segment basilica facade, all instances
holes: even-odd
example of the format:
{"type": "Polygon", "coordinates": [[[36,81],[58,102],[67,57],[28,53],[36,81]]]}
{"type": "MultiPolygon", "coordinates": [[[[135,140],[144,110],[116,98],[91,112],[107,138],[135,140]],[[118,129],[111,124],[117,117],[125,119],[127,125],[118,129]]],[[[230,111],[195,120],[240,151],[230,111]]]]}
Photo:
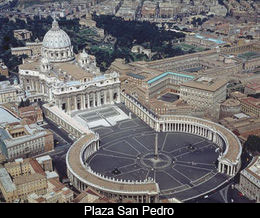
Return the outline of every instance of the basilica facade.
{"type": "Polygon", "coordinates": [[[58,22],[54,19],[52,27],[45,35],[42,44],[41,55],[25,60],[23,64],[19,66],[19,75],[21,86],[25,92],[26,98],[28,98],[32,101],[36,101],[40,100],[55,103],[60,109],[69,114],[74,111],[98,107],[106,104],[119,103],[120,101],[120,86],[119,75],[115,72],[102,74],[96,64],[96,60],[94,56],[87,54],[85,50],[79,54],[74,54],[70,39],[66,32],[60,28],[58,22]]]}

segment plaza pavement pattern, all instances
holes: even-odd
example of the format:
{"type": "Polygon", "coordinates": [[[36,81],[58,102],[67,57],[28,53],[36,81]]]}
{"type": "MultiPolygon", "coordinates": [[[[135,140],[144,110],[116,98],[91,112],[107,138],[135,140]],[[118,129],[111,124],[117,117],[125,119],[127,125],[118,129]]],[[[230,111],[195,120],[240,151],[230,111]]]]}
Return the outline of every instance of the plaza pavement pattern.
{"type": "Polygon", "coordinates": [[[137,117],[133,115],[133,119],[124,120],[119,122],[114,126],[107,127],[101,126],[92,129],[100,134],[100,150],[93,154],[87,161],[93,170],[106,176],[127,180],[144,180],[152,177],[160,185],[160,198],[169,198],[174,197],[184,201],[200,196],[212,191],[226,182],[228,177],[217,172],[216,161],[219,154],[216,150],[217,147],[211,142],[201,137],[192,134],[180,133],[163,132],[158,133],[158,139],[159,161],[154,161],[154,154],[155,132],[137,117]]]}

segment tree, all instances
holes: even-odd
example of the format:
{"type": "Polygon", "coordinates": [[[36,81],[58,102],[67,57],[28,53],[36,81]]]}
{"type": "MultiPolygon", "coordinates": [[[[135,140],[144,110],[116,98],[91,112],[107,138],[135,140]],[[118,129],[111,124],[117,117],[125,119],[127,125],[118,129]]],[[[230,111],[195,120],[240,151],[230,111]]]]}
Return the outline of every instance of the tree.
{"type": "Polygon", "coordinates": [[[24,104],[24,106],[29,106],[30,104],[30,100],[27,98],[24,104]]]}
{"type": "Polygon", "coordinates": [[[257,152],[259,153],[260,151],[260,137],[253,135],[249,135],[248,139],[247,140],[244,144],[245,149],[250,152],[254,153],[257,152]]]}

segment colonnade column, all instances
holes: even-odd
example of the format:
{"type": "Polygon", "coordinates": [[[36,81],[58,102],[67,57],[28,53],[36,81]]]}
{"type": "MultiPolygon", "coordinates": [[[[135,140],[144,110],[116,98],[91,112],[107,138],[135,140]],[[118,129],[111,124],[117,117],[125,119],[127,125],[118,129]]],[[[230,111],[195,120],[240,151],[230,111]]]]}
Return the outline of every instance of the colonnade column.
{"type": "Polygon", "coordinates": [[[67,97],[67,112],[70,113],[71,111],[70,98],[71,97],[67,97]]]}
{"type": "Polygon", "coordinates": [[[110,99],[110,104],[112,104],[113,100],[113,94],[112,89],[109,89],[110,99]]]}
{"type": "Polygon", "coordinates": [[[107,104],[107,90],[105,90],[104,93],[104,104],[107,104]]]}
{"type": "Polygon", "coordinates": [[[118,86],[117,91],[117,100],[116,98],[118,104],[119,102],[120,104],[120,97],[121,99],[120,94],[120,88],[118,86]]]}
{"type": "Polygon", "coordinates": [[[74,110],[77,110],[77,97],[75,96],[73,96],[74,100],[74,110]]]}
{"type": "Polygon", "coordinates": [[[85,95],[81,95],[81,109],[84,110],[86,108],[85,95]]]}
{"type": "Polygon", "coordinates": [[[232,165],[227,164],[227,165],[223,163],[220,161],[219,160],[218,168],[218,172],[223,173],[225,173],[230,176],[233,176],[235,173],[236,166],[235,168],[235,166],[231,164],[232,165]],[[225,168],[227,168],[226,172],[225,172],[225,168]]]}
{"type": "Polygon", "coordinates": [[[218,167],[218,172],[221,172],[222,164],[219,160],[218,167]]]}
{"type": "Polygon", "coordinates": [[[96,97],[94,92],[93,95],[93,107],[96,107],[96,97]]]}
{"type": "Polygon", "coordinates": [[[100,90],[99,92],[98,90],[97,95],[97,106],[100,106],[101,104],[101,103],[100,90]]]}
{"type": "Polygon", "coordinates": [[[87,102],[87,108],[90,108],[90,94],[87,94],[87,100],[88,104],[87,102]]]}

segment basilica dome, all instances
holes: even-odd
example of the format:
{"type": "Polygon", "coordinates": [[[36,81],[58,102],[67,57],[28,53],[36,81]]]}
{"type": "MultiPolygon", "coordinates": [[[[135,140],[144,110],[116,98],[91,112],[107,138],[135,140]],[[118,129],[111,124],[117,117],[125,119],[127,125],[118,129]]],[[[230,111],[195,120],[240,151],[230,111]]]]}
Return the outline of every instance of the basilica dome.
{"type": "Polygon", "coordinates": [[[69,37],[66,32],[59,28],[58,22],[55,20],[54,19],[52,26],[52,27],[45,35],[43,41],[43,46],[47,48],[57,49],[71,46],[71,42],[69,37]]]}
{"type": "Polygon", "coordinates": [[[74,57],[73,48],[71,44],[71,41],[67,33],[61,29],[60,28],[57,21],[56,22],[55,18],[52,24],[52,28],[45,34],[42,45],[42,56],[47,59],[51,62],[63,62],[70,61],[75,58],[74,57]]]}

